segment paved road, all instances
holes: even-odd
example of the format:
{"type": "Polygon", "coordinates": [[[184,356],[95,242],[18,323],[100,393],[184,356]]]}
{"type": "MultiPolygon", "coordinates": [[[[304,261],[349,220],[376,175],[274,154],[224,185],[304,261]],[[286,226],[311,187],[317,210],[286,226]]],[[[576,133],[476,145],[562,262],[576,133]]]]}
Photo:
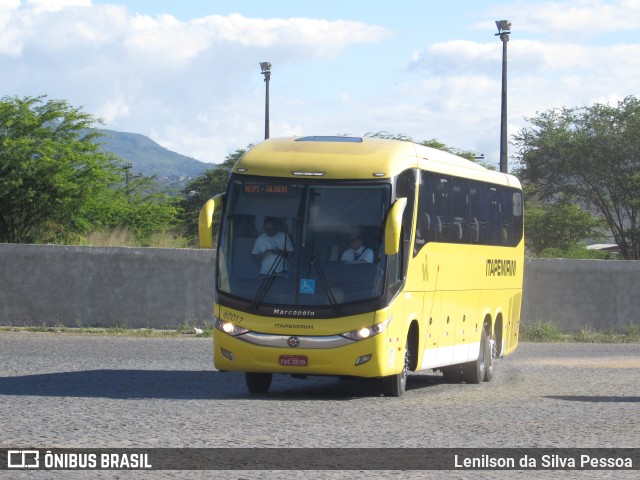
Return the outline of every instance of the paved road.
{"type": "MultiPolygon", "coordinates": [[[[445,384],[434,373],[410,376],[407,393],[401,398],[382,397],[375,382],[320,378],[296,379],[276,375],[269,396],[249,396],[241,374],[215,372],[211,358],[211,338],[178,338],[99,337],[0,332],[0,446],[36,446],[41,448],[266,447],[595,447],[640,448],[640,345],[521,344],[516,352],[499,363],[494,381],[480,385],[445,384]]],[[[305,472],[230,472],[224,478],[305,478],[305,472]]],[[[58,478],[137,478],[132,472],[62,472],[58,478]]],[[[563,478],[635,478],[634,472],[562,472],[563,478]]],[[[203,472],[147,472],[154,478],[201,478],[203,472]]],[[[523,478],[515,472],[469,472],[469,478],[523,478]]],[[[373,472],[323,472],[319,478],[367,478],[373,472]]],[[[436,472],[405,472],[402,478],[437,478],[436,472]]],[[[534,478],[556,478],[561,472],[537,471],[534,478]]],[[[54,472],[31,472],[32,478],[50,478],[54,472]]]]}

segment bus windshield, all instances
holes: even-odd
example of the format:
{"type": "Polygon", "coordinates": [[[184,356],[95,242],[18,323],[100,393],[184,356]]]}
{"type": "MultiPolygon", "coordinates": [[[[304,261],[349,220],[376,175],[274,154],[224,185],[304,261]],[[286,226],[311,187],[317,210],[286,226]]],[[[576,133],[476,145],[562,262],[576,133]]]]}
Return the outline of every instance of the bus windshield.
{"type": "Polygon", "coordinates": [[[377,297],[383,293],[386,264],[383,243],[383,227],[390,200],[390,185],[385,183],[320,185],[316,183],[276,179],[267,181],[263,178],[232,177],[228,191],[225,215],[222,221],[219,250],[217,284],[220,291],[246,301],[254,308],[264,304],[299,306],[333,306],[338,310],[340,305],[377,297]]]}

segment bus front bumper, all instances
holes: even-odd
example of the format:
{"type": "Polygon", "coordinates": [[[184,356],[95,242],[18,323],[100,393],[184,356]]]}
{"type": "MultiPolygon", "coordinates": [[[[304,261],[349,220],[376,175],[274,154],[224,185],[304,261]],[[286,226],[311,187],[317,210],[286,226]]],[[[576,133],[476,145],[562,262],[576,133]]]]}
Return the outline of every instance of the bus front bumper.
{"type": "Polygon", "coordinates": [[[232,371],[311,375],[371,377],[380,377],[399,373],[403,366],[403,347],[399,339],[381,335],[357,341],[339,342],[324,342],[326,347],[316,339],[315,343],[311,343],[314,348],[304,348],[304,345],[314,341],[314,337],[289,337],[287,348],[252,343],[240,338],[214,331],[214,364],[217,369],[223,371],[232,371]]]}

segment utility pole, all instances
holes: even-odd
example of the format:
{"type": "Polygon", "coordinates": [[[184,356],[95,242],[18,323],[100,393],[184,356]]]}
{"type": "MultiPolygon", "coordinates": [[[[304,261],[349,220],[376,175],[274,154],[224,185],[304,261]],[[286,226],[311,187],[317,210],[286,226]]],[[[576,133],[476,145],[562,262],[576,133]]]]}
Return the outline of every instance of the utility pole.
{"type": "Polygon", "coordinates": [[[500,20],[495,22],[498,29],[498,34],[494,34],[500,37],[503,44],[502,61],[502,79],[501,102],[501,123],[500,146],[500,172],[504,173],[508,173],[508,153],[507,146],[508,142],[507,133],[507,44],[509,39],[511,24],[508,20],[500,20]]]}

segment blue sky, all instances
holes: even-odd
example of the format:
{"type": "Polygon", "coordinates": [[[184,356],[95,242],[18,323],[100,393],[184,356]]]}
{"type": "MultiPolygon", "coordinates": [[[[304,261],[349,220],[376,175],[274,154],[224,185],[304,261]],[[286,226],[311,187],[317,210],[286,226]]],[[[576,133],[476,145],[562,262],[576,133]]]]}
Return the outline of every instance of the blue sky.
{"type": "Polygon", "coordinates": [[[206,162],[219,162],[236,149],[261,140],[264,134],[264,84],[258,62],[271,61],[271,136],[322,134],[361,134],[382,131],[407,135],[418,141],[435,138],[450,146],[484,154],[488,163],[498,164],[500,113],[501,46],[494,21],[505,18],[513,23],[508,53],[509,65],[508,131],[511,136],[527,125],[526,118],[548,109],[616,102],[640,91],[640,0],[466,1],[338,1],[97,0],[0,0],[0,95],[23,96],[47,95],[51,98],[62,98],[104,120],[106,128],[145,134],[167,148],[206,162]]]}

